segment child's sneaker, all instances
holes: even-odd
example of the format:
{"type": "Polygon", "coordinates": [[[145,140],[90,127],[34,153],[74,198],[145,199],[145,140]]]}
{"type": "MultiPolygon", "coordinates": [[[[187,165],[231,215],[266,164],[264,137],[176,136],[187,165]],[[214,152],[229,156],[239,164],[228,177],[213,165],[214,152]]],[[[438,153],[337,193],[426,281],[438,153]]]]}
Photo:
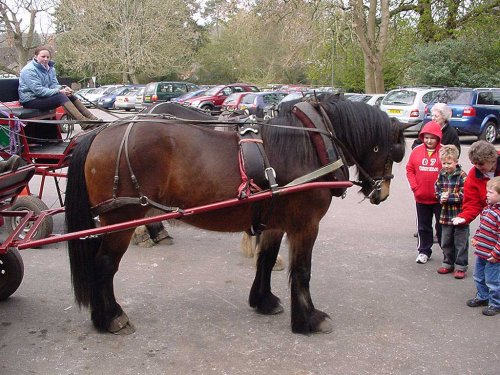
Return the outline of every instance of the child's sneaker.
{"type": "Polygon", "coordinates": [[[441,267],[436,271],[440,274],[446,274],[451,273],[453,272],[453,268],[441,267]]]}
{"type": "Polygon", "coordinates": [[[466,275],[466,272],[462,270],[456,270],[454,273],[454,278],[457,279],[464,279],[466,275]]]}
{"type": "Polygon", "coordinates": [[[467,299],[466,305],[470,307],[476,307],[483,306],[487,306],[489,302],[488,299],[484,300],[481,300],[476,297],[475,298],[468,300],[467,299]]]}
{"type": "Polygon", "coordinates": [[[494,316],[498,314],[500,314],[500,307],[488,306],[482,310],[482,313],[487,316],[494,316]]]}
{"type": "Polygon", "coordinates": [[[419,253],[416,259],[416,263],[423,264],[427,263],[427,262],[429,258],[426,254],[420,253],[419,253]]]}

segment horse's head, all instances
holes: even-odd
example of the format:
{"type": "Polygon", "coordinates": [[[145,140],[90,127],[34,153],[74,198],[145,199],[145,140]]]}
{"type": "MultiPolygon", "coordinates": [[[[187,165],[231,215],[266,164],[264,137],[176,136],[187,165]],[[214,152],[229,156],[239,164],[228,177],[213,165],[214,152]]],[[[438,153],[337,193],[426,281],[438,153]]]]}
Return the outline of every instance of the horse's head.
{"type": "Polygon", "coordinates": [[[361,193],[373,204],[379,204],[388,198],[390,189],[390,183],[393,177],[392,169],[394,162],[402,162],[405,152],[405,140],[403,132],[405,128],[395,119],[391,119],[390,123],[389,142],[375,145],[372,149],[368,149],[362,160],[358,166],[359,177],[361,189],[361,193]]]}
{"type": "Polygon", "coordinates": [[[397,120],[388,118],[387,114],[376,108],[361,102],[353,102],[334,95],[325,98],[321,105],[326,111],[331,123],[335,137],[342,146],[346,162],[350,166],[355,165],[358,173],[358,180],[353,183],[361,187],[360,192],[374,204],[379,204],[389,196],[390,182],[393,177],[392,170],[393,163],[402,161],[405,151],[404,128],[397,120]]]}

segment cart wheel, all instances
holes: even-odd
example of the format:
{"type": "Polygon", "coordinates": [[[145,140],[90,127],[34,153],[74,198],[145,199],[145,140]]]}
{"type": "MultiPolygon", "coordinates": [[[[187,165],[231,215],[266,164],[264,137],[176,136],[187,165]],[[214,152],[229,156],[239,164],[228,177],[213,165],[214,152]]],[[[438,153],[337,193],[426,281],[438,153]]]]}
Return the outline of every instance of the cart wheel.
{"type": "MultiPolygon", "coordinates": [[[[19,196],[10,209],[12,211],[32,211],[37,215],[48,209],[47,205],[36,196],[19,196]]],[[[53,220],[52,216],[47,216],[39,225],[32,238],[34,240],[42,239],[47,237],[53,232],[53,220]]],[[[5,217],[8,232],[11,233],[17,228],[21,220],[21,217],[5,217]]],[[[25,237],[26,233],[31,229],[33,222],[28,222],[24,230],[19,236],[21,239],[25,237]]]]}
{"type": "MultiPolygon", "coordinates": [[[[64,123],[59,125],[60,127],[60,131],[63,133],[69,133],[73,131],[74,129],[74,124],[64,124],[64,123]]],[[[66,121],[70,119],[68,117],[67,115],[63,115],[60,120],[62,121],[66,121]]]]}
{"type": "Polygon", "coordinates": [[[11,248],[4,254],[0,254],[0,301],[5,300],[17,290],[21,283],[24,275],[24,264],[21,255],[17,249],[11,248]]]}

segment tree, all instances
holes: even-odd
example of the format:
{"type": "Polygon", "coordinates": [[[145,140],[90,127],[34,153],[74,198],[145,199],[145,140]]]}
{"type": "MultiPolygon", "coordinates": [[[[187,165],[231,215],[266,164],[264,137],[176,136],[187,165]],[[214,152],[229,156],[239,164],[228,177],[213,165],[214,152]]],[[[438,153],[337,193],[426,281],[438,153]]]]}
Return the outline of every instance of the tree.
{"type": "Polygon", "coordinates": [[[0,0],[0,42],[4,48],[4,54],[3,58],[0,62],[0,70],[10,74],[18,75],[21,69],[30,58],[34,48],[47,43],[49,37],[48,33],[50,26],[46,25],[37,24],[42,15],[47,15],[54,5],[54,0],[0,0]]]}
{"type": "Polygon", "coordinates": [[[387,45],[390,15],[389,10],[389,0],[370,0],[368,6],[366,7],[363,0],[349,0],[349,3],[352,8],[353,22],[353,26],[363,52],[364,62],[365,93],[381,93],[385,92],[383,72],[383,66],[385,50],[387,45]]]}
{"type": "MultiPolygon", "coordinates": [[[[302,4],[302,8],[297,8],[298,2],[279,2],[272,0],[262,0],[253,5],[236,2],[229,4],[230,12],[215,11],[207,16],[211,21],[207,24],[209,42],[201,50],[199,56],[200,61],[199,78],[207,82],[221,81],[226,82],[239,80],[257,83],[307,83],[307,68],[312,64],[316,64],[315,58],[317,54],[318,42],[321,38],[321,30],[313,26],[315,6],[314,2],[302,4]]],[[[230,2],[223,2],[225,7],[230,2]]]]}
{"type": "Polygon", "coordinates": [[[477,20],[477,22],[468,26],[459,32],[454,39],[449,38],[433,43],[424,43],[416,46],[414,54],[409,57],[409,68],[407,72],[406,80],[418,84],[425,84],[449,86],[488,87],[498,87],[500,83],[500,77],[497,70],[500,65],[500,42],[498,38],[500,31],[500,26],[496,17],[486,15],[477,20]]]}
{"type": "Polygon", "coordinates": [[[67,69],[93,76],[98,76],[103,80],[116,80],[119,76],[123,83],[131,82],[138,83],[140,74],[151,78],[178,77],[184,78],[191,75],[193,56],[198,45],[199,31],[192,17],[194,10],[193,3],[180,0],[159,1],[151,0],[108,0],[104,2],[95,0],[62,0],[56,12],[57,26],[61,33],[58,43],[59,52],[63,52],[61,61],[67,69]]]}

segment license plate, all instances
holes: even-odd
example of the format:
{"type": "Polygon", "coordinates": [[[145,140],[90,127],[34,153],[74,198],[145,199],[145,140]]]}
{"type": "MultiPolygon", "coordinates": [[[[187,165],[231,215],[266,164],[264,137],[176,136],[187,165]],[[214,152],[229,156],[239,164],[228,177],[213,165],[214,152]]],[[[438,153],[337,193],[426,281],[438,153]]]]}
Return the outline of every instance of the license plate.
{"type": "Polygon", "coordinates": [[[144,101],[148,101],[151,100],[151,96],[144,96],[144,101]]]}
{"type": "Polygon", "coordinates": [[[404,111],[397,109],[388,109],[387,112],[391,114],[400,114],[404,111]]]}

